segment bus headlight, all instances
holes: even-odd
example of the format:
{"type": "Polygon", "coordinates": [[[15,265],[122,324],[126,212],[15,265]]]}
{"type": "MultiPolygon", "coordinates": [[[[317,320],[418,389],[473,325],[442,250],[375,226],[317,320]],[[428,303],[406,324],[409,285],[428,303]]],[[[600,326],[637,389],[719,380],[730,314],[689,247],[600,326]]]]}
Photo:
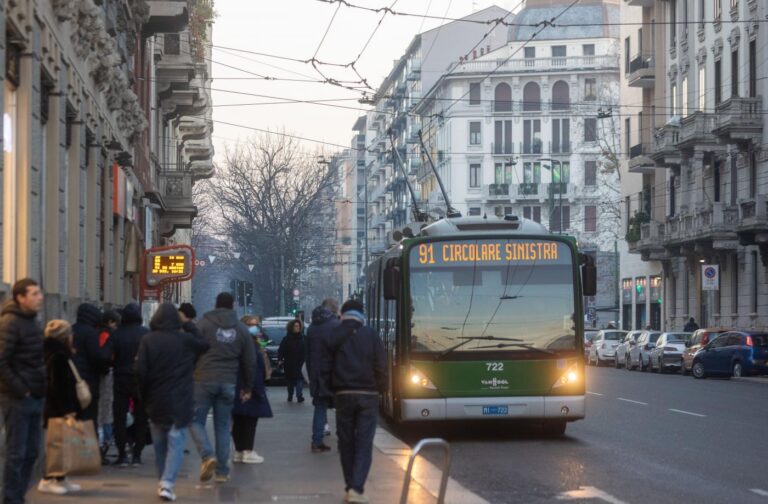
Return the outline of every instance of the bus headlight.
{"type": "Polygon", "coordinates": [[[409,373],[409,380],[411,385],[420,387],[432,390],[436,390],[437,388],[426,375],[425,375],[416,368],[414,366],[410,366],[409,373]]]}
{"type": "Polygon", "coordinates": [[[573,364],[561,375],[553,385],[553,389],[565,386],[573,385],[580,382],[581,378],[579,370],[577,365],[573,364]]]}

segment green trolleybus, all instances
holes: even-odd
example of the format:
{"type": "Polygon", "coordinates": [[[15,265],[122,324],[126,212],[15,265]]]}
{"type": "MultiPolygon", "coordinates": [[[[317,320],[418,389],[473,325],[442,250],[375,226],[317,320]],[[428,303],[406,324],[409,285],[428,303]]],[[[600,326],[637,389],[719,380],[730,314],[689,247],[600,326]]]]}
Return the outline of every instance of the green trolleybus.
{"type": "Polygon", "coordinates": [[[562,435],[568,422],[585,418],[585,393],[583,339],[583,295],[594,295],[595,269],[591,258],[578,252],[574,238],[551,234],[541,225],[529,220],[511,217],[452,217],[424,226],[416,237],[406,230],[407,237],[368,266],[366,300],[369,322],[382,338],[388,353],[389,383],[381,402],[384,415],[397,422],[485,419],[528,419],[543,423],[546,432],[562,435]]]}

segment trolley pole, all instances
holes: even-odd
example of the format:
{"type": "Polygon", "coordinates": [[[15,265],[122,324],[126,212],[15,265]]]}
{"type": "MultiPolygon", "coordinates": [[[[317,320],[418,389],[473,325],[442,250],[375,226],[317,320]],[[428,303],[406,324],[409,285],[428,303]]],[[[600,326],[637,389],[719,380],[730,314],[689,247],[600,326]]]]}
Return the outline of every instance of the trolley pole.
{"type": "Polygon", "coordinates": [[[280,259],[280,275],[279,298],[279,316],[285,316],[285,296],[284,273],[284,255],[281,254],[280,259]]]}

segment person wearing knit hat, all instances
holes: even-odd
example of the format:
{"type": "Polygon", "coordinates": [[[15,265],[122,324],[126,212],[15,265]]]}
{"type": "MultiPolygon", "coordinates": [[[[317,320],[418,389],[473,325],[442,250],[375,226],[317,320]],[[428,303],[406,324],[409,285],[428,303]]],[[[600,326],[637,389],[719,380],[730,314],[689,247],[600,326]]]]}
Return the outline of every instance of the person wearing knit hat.
{"type": "Polygon", "coordinates": [[[364,485],[371,467],[373,442],[378,416],[379,394],[384,392],[387,381],[386,354],[383,343],[374,330],[365,325],[364,305],[355,300],[348,300],[341,308],[341,324],[333,330],[329,343],[331,361],[322,369],[331,371],[323,373],[326,386],[335,393],[336,418],[338,446],[345,482],[346,502],[363,503],[369,501],[364,492],[364,485]]]}

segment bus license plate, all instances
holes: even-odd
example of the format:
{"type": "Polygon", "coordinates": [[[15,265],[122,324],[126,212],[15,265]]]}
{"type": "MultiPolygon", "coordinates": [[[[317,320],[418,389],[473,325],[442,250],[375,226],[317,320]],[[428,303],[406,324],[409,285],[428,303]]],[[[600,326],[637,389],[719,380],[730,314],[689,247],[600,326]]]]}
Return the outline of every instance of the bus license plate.
{"type": "Polygon", "coordinates": [[[508,415],[508,406],[483,406],[483,415],[489,416],[500,415],[508,415]]]}

